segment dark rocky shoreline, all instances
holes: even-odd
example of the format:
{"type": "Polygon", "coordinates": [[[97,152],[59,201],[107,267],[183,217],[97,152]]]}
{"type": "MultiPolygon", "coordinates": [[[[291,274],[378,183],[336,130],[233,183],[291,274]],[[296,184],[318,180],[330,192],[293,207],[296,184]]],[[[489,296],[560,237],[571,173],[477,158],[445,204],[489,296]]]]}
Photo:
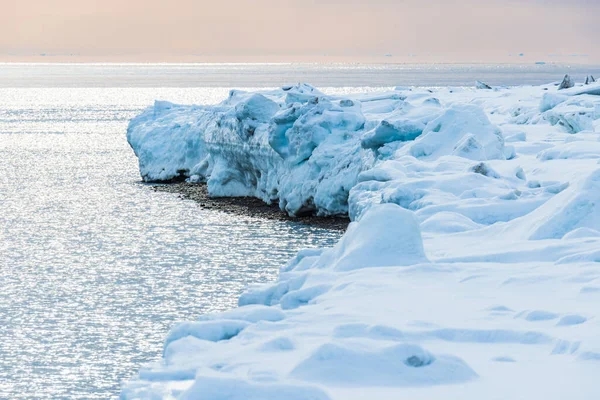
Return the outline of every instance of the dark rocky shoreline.
{"type": "Polygon", "coordinates": [[[238,215],[242,215],[274,220],[295,222],[326,229],[343,230],[345,231],[350,221],[347,217],[325,217],[313,216],[291,217],[280,210],[277,204],[268,205],[259,199],[251,197],[209,197],[206,184],[199,183],[176,182],[165,184],[153,184],[152,188],[156,191],[180,194],[178,195],[183,199],[194,200],[201,208],[215,210],[238,215]]]}

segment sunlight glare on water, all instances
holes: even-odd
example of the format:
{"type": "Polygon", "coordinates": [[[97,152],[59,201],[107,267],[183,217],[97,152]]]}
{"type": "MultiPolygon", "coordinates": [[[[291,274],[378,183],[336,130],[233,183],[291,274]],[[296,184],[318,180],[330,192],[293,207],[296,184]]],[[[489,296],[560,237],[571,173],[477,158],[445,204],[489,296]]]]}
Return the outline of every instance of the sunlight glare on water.
{"type": "Polygon", "coordinates": [[[0,398],[104,399],[118,396],[121,380],[130,378],[143,364],[159,359],[168,329],[177,321],[192,320],[201,314],[233,308],[242,290],[250,284],[275,280],[280,267],[300,248],[331,246],[341,233],[289,223],[241,217],[203,209],[172,194],[156,192],[140,182],[136,159],[125,140],[127,121],[157,98],[183,103],[214,103],[225,98],[229,89],[30,88],[0,90],[0,398]]]}

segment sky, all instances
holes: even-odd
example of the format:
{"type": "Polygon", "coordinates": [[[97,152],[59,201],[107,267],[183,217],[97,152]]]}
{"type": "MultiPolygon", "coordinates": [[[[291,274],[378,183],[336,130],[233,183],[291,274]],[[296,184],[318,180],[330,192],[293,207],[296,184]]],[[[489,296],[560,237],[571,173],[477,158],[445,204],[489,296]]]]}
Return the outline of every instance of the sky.
{"type": "Polygon", "coordinates": [[[0,61],[78,61],[255,61],[272,62],[283,61],[480,62],[549,62],[600,63],[600,0],[297,0],[50,0],[0,0],[0,61]]]}

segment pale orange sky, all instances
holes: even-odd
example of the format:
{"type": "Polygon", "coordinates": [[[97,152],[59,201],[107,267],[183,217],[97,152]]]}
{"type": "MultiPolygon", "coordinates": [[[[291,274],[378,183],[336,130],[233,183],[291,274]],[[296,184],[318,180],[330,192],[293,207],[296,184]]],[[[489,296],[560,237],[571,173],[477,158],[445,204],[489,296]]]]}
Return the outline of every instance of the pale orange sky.
{"type": "Polygon", "coordinates": [[[0,0],[0,61],[44,60],[51,61],[311,61],[464,62],[527,62],[538,61],[584,63],[600,63],[600,0],[478,0],[322,0],[242,0],[216,1],[170,0],[0,0]]]}

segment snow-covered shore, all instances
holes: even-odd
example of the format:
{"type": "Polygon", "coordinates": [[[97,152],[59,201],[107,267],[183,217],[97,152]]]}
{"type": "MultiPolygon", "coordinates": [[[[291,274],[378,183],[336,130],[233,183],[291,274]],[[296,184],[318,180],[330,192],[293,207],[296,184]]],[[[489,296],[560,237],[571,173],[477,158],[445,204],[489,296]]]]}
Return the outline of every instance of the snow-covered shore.
{"type": "Polygon", "coordinates": [[[600,96],[598,83],[558,91],[556,85],[489,89],[451,88],[399,88],[383,93],[331,97],[306,84],[258,93],[233,92],[218,106],[180,106],[160,101],[130,122],[128,139],[139,158],[142,177],[148,181],[177,179],[206,180],[210,194],[222,196],[255,196],[267,202],[278,202],[281,209],[293,215],[312,213],[323,215],[349,214],[353,221],[341,241],[332,249],[304,251],[283,268],[277,283],[250,289],[240,297],[238,309],[175,326],[165,342],[163,361],[145,368],[123,388],[122,398],[245,399],[433,399],[452,398],[471,399],[593,399],[600,396],[600,320],[600,96]]]}

